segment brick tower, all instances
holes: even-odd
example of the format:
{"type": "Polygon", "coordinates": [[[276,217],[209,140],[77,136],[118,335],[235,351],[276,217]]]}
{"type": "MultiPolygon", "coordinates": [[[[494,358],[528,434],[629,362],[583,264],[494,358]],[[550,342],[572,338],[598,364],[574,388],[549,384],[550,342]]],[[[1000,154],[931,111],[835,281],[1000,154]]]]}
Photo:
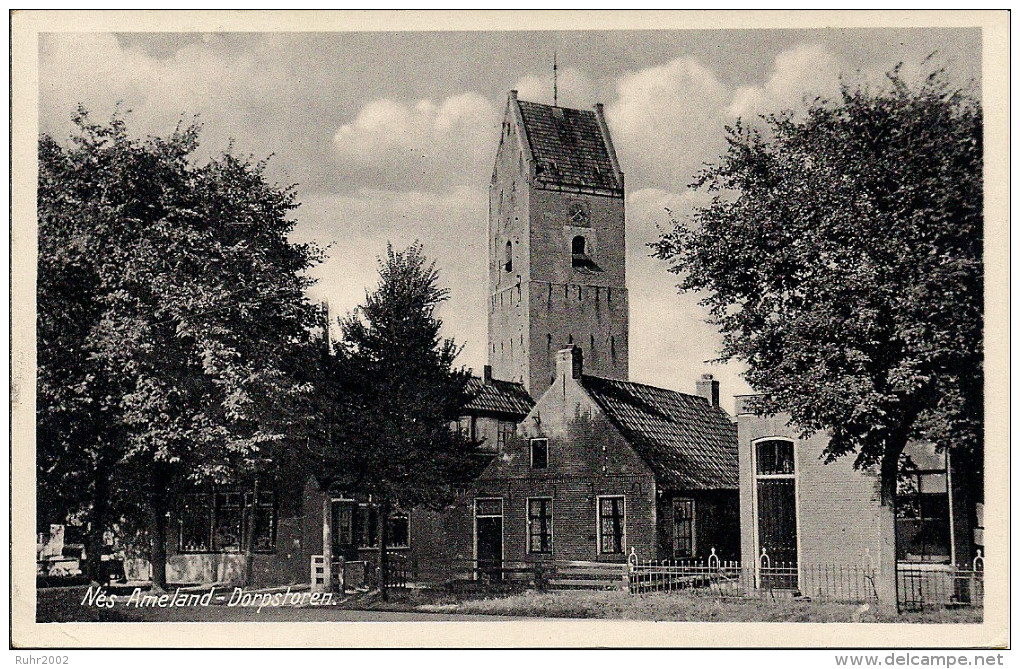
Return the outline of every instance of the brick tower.
{"type": "Polygon", "coordinates": [[[496,378],[523,383],[532,397],[539,398],[553,381],[557,351],[571,343],[582,349],[586,374],[615,379],[628,379],[628,298],[626,286],[624,181],[600,104],[592,110],[577,110],[522,101],[511,90],[502,124],[501,136],[489,192],[489,262],[488,359],[496,378]]]}

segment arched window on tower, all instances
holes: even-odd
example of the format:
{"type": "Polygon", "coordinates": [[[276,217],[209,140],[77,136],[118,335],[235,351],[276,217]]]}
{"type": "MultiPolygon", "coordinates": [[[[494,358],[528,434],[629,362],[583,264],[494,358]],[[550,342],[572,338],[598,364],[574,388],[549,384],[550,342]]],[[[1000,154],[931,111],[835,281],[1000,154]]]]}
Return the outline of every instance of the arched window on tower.
{"type": "Polygon", "coordinates": [[[575,268],[584,268],[591,270],[598,271],[599,269],[591,256],[591,247],[584,235],[577,235],[572,238],[570,246],[571,256],[571,266],[575,268]]]}
{"type": "Polygon", "coordinates": [[[588,261],[586,253],[586,242],[585,237],[581,235],[573,237],[571,244],[571,261],[572,267],[582,267],[586,265],[588,261]]]}
{"type": "Polygon", "coordinates": [[[512,251],[512,242],[508,240],[505,247],[505,252],[504,267],[506,272],[512,272],[513,268],[512,251]]]}

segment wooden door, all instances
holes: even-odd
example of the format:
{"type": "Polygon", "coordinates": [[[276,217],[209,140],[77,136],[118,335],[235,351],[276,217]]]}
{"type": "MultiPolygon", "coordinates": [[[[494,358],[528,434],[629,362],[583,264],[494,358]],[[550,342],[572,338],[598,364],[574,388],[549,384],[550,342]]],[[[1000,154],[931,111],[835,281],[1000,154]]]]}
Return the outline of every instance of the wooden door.
{"type": "Polygon", "coordinates": [[[768,557],[764,562],[759,551],[759,567],[769,566],[768,571],[763,571],[764,586],[776,588],[796,588],[798,564],[796,502],[795,480],[791,478],[760,478],[757,482],[758,526],[759,549],[764,548],[768,557]]]}
{"type": "Polygon", "coordinates": [[[357,550],[355,545],[354,526],[354,515],[356,508],[354,502],[344,501],[334,501],[332,505],[331,520],[332,546],[333,556],[342,557],[348,560],[357,559],[357,550]]]}
{"type": "Polygon", "coordinates": [[[495,579],[501,579],[502,575],[503,550],[502,543],[502,517],[480,517],[476,519],[476,535],[477,557],[479,572],[495,579]]]}

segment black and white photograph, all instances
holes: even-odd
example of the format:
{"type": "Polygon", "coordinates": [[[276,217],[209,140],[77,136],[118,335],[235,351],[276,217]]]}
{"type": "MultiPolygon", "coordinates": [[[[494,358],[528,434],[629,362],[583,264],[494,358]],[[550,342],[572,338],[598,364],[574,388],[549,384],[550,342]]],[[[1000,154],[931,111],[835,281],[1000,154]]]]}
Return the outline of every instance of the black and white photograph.
{"type": "Polygon", "coordinates": [[[12,647],[626,647],[1009,647],[1008,12],[367,12],[32,11],[12,13],[12,647]]]}

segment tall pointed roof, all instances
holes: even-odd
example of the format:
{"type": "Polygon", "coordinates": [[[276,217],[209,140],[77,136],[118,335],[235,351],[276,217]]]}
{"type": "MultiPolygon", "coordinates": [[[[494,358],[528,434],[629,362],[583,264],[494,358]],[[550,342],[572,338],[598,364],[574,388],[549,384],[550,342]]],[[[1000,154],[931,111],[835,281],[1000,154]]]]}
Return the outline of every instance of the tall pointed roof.
{"type": "Polygon", "coordinates": [[[580,110],[517,100],[515,92],[511,92],[511,103],[517,106],[535,167],[535,178],[543,184],[578,188],[603,190],[623,193],[623,179],[600,104],[593,110],[580,110]]]}

